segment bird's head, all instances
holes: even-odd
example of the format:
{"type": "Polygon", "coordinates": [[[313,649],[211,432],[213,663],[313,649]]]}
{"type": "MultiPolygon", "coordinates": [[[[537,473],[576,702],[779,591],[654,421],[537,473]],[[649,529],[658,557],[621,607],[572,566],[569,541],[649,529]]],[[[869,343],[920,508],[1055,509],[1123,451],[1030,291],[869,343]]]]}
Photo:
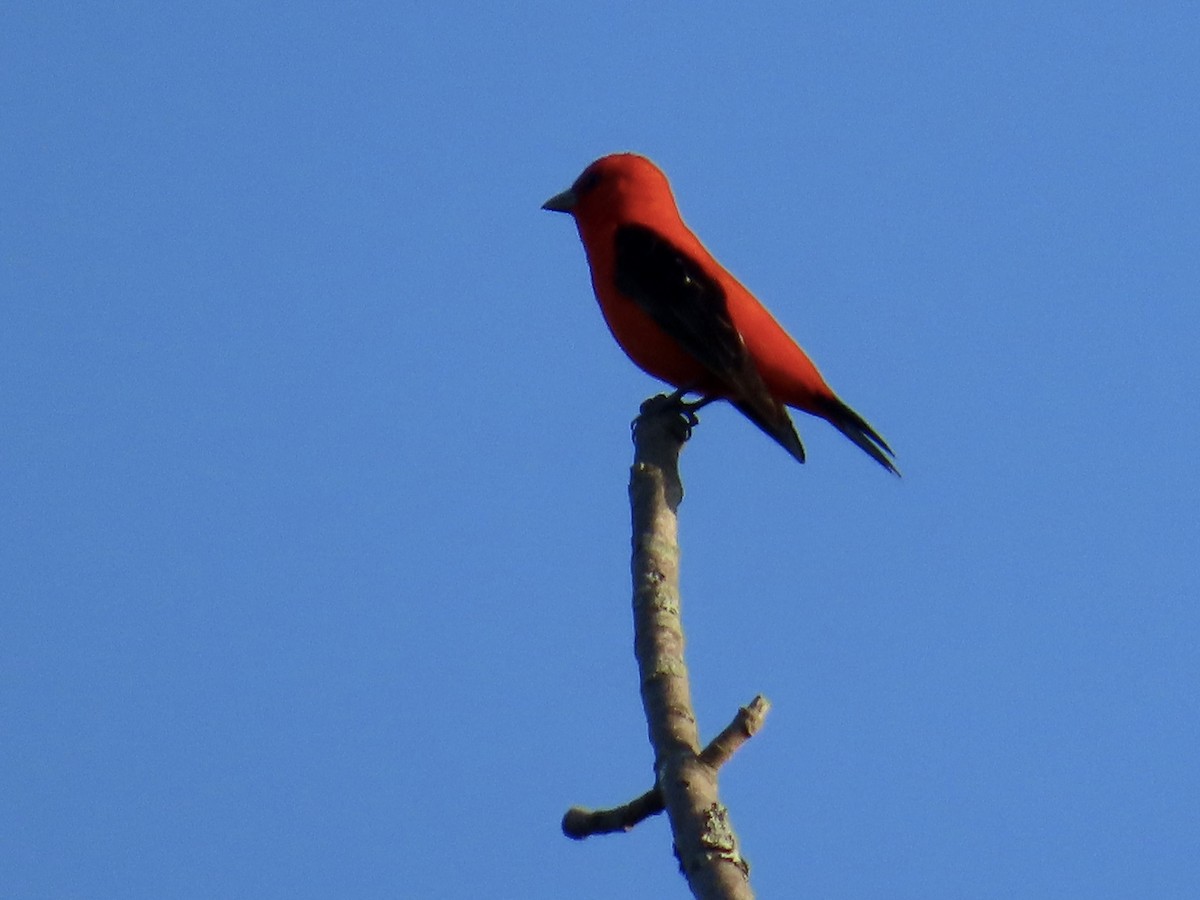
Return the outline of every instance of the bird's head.
{"type": "Polygon", "coordinates": [[[678,215],[669,183],[664,173],[646,157],[631,153],[620,153],[602,157],[589,165],[568,189],[549,199],[542,207],[546,210],[569,213],[580,223],[594,222],[599,218],[619,220],[625,222],[648,221],[656,214],[661,216],[665,211],[678,215]]]}

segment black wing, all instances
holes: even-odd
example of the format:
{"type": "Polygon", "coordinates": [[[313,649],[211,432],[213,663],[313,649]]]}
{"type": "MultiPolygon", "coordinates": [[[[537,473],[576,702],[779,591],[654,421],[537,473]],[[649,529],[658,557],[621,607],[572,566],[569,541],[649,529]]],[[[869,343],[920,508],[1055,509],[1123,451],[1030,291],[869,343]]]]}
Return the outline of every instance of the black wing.
{"type": "Polygon", "coordinates": [[[650,229],[636,224],[619,227],[615,239],[615,285],[718,380],[731,388],[731,403],[802,463],[805,453],[785,406],[770,394],[731,319],[724,290],[692,258],[650,229]]]}

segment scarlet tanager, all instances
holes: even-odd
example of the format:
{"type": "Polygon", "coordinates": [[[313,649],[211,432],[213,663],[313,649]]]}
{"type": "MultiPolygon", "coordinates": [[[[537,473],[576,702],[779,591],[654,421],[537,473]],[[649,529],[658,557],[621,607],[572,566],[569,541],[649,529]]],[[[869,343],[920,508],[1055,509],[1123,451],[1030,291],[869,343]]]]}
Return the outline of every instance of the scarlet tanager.
{"type": "Polygon", "coordinates": [[[828,421],[887,470],[898,475],[891,448],[873,428],[833,392],[810,359],[767,310],[739,281],[720,265],[682,220],[665,174],[647,158],[629,152],[602,157],[589,165],[568,189],[548,200],[542,208],[572,215],[588,258],[594,291],[609,329],[631,360],[649,374],[702,399],[693,408],[716,399],[727,400],[802,463],[806,454],[786,407],[792,407],[828,421]]]}

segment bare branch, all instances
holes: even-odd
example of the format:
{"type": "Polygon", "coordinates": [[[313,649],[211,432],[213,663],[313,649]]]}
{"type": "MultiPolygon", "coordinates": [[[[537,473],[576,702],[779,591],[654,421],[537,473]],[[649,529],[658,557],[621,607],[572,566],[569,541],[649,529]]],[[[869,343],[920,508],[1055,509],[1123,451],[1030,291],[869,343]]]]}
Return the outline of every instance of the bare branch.
{"type": "MultiPolygon", "coordinates": [[[[620,807],[598,810],[593,810],[583,807],[571,807],[563,817],[562,828],[566,836],[578,840],[594,835],[628,831],[645,819],[663,812],[664,806],[660,792],[656,787],[620,807]]],[[[705,747],[699,756],[702,763],[715,770],[725,764],[739,748],[763,726],[770,705],[764,696],[758,694],[748,706],[740,708],[733,721],[705,747]]]]}
{"type": "Polygon", "coordinates": [[[676,511],[684,495],[678,472],[678,456],[696,418],[673,398],[654,397],[644,403],[634,426],[635,457],[629,486],[633,526],[632,570],[635,648],[650,740],[654,749],[656,780],[670,821],[680,865],[694,896],[703,900],[752,898],[747,875],[749,866],[742,857],[725,807],[720,803],[717,790],[717,768],[702,761],[683,650],[684,638],[680,615],[679,554],[676,511]]]}
{"type": "Polygon", "coordinates": [[[708,400],[689,405],[681,402],[683,391],[671,396],[658,396],[645,401],[633,426],[635,453],[629,487],[633,528],[632,552],[634,647],[639,669],[642,699],[655,758],[656,786],[623,806],[599,810],[573,806],[563,817],[562,830],[571,839],[629,830],[640,822],[665,810],[670,821],[676,856],[693,895],[701,900],[754,900],[748,881],[749,865],[741,855],[726,808],[720,803],[717,790],[717,772],[762,725],[770,703],[757,695],[703,751],[699,750],[698,733],[683,654],[684,640],[680,612],[677,510],[684,494],[678,471],[678,457],[696,422],[695,411],[708,400]]]}

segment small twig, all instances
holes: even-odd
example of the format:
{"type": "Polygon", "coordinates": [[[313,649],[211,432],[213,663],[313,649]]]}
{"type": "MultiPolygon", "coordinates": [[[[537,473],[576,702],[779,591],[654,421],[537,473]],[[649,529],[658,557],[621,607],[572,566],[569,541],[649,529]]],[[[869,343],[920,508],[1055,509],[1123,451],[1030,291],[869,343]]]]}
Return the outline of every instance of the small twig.
{"type": "MultiPolygon", "coordinates": [[[[665,811],[661,794],[656,786],[627,804],[610,809],[592,810],[582,807],[571,807],[563,817],[562,830],[567,837],[578,840],[594,835],[629,831],[641,821],[665,811]]],[[[699,755],[700,762],[714,770],[723,766],[746,741],[761,729],[771,705],[765,697],[758,695],[746,706],[741,708],[731,723],[707,745],[699,755]]]]}
{"type": "Polygon", "coordinates": [[[609,809],[592,810],[582,807],[571,807],[562,819],[562,830],[567,837],[578,840],[594,835],[628,831],[645,819],[663,812],[664,808],[661,794],[657,788],[653,788],[634,800],[621,806],[609,809]]]}
{"type": "Polygon", "coordinates": [[[714,769],[719,769],[752,737],[761,729],[771,705],[761,693],[747,706],[740,708],[733,721],[707,745],[700,755],[700,761],[714,769]]]}

